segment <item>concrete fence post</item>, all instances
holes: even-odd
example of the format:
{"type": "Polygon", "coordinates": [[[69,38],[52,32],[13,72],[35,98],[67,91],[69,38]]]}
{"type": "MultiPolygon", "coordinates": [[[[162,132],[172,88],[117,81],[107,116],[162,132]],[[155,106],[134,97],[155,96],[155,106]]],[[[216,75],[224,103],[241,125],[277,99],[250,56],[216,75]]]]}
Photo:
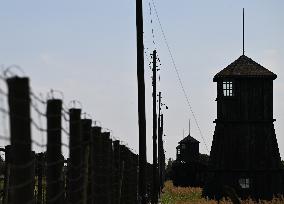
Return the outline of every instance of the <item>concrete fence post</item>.
{"type": "Polygon", "coordinates": [[[120,187],[120,178],[121,172],[120,174],[121,169],[120,154],[120,142],[121,141],[117,140],[113,142],[113,202],[114,200],[113,204],[120,204],[120,199],[119,195],[120,187]]]}
{"type": "Polygon", "coordinates": [[[9,202],[9,191],[10,175],[10,151],[11,147],[12,146],[9,145],[5,146],[5,167],[4,172],[5,170],[4,175],[4,185],[3,190],[4,188],[3,200],[3,204],[8,204],[9,202]]]}
{"type": "Polygon", "coordinates": [[[70,130],[69,149],[70,153],[69,154],[68,170],[67,177],[67,197],[68,203],[72,203],[76,204],[82,202],[83,194],[83,184],[82,173],[82,158],[82,146],[81,123],[81,109],[77,109],[73,108],[69,110],[70,120],[70,130]]]}
{"type": "Polygon", "coordinates": [[[102,190],[102,158],[102,144],[101,127],[95,126],[93,127],[92,128],[92,133],[93,145],[92,143],[93,149],[92,147],[93,156],[92,160],[93,160],[92,182],[92,193],[94,200],[96,203],[97,204],[103,204],[103,201],[101,195],[101,194],[105,193],[102,190]]]}
{"type": "Polygon", "coordinates": [[[90,194],[89,193],[91,189],[90,190],[89,181],[89,172],[90,162],[89,164],[90,158],[89,160],[90,154],[90,146],[91,134],[91,130],[92,120],[88,119],[83,119],[81,120],[82,128],[82,137],[83,141],[82,146],[82,156],[83,166],[82,170],[83,184],[83,203],[92,203],[92,195],[90,194]]]}
{"type": "Polygon", "coordinates": [[[64,197],[64,193],[63,176],[62,171],[64,163],[64,159],[61,152],[61,121],[62,101],[57,99],[47,100],[47,141],[46,168],[46,172],[47,198],[47,203],[63,203],[64,197]]]}
{"type": "Polygon", "coordinates": [[[38,182],[37,199],[37,204],[42,204],[43,202],[43,163],[44,165],[43,153],[39,153],[38,155],[37,153],[37,167],[36,165],[37,171],[38,182]]]}
{"type": "Polygon", "coordinates": [[[11,196],[10,197],[9,203],[13,204],[33,202],[34,198],[34,186],[33,167],[34,161],[32,160],[31,145],[31,127],[30,104],[30,98],[29,79],[25,77],[22,78],[18,77],[7,78],[8,90],[8,101],[10,113],[10,123],[11,145],[11,162],[10,185],[9,187],[11,196]]]}

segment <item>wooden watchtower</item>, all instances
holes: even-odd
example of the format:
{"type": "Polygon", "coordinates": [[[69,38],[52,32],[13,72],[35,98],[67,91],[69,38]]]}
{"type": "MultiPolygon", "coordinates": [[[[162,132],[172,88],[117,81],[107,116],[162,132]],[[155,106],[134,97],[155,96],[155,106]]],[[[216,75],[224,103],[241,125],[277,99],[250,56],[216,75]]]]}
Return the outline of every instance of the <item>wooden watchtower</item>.
{"type": "Polygon", "coordinates": [[[195,162],[199,160],[199,141],[189,135],[180,141],[178,146],[176,148],[176,156],[177,160],[187,162],[195,162]]]}
{"type": "Polygon", "coordinates": [[[256,198],[264,198],[266,199],[283,192],[283,182],[281,176],[281,160],[274,128],[273,109],[273,82],[278,76],[243,54],[235,61],[215,75],[213,81],[217,83],[217,119],[213,122],[216,123],[210,156],[210,179],[204,190],[205,195],[212,197],[216,197],[223,196],[227,188],[234,189],[239,196],[244,197],[250,196],[256,198]]]}

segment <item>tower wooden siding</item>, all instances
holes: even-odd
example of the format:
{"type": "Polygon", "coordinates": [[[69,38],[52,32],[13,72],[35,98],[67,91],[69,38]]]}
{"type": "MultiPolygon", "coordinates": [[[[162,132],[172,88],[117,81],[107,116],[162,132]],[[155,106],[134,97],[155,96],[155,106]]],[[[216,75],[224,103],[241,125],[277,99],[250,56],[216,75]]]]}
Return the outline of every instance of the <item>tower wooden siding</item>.
{"type": "Polygon", "coordinates": [[[186,162],[190,162],[197,161],[199,157],[199,143],[189,143],[185,144],[185,149],[182,149],[182,153],[184,156],[184,161],[186,162]]]}
{"type": "Polygon", "coordinates": [[[249,78],[229,78],[227,79],[221,79],[217,81],[217,88],[218,86],[216,102],[217,100],[217,120],[232,121],[236,122],[253,121],[269,121],[273,120],[273,82],[271,79],[267,79],[255,78],[257,79],[249,78]],[[222,84],[224,80],[231,81],[233,82],[233,88],[234,96],[230,97],[226,96],[223,96],[223,88],[222,84]]]}

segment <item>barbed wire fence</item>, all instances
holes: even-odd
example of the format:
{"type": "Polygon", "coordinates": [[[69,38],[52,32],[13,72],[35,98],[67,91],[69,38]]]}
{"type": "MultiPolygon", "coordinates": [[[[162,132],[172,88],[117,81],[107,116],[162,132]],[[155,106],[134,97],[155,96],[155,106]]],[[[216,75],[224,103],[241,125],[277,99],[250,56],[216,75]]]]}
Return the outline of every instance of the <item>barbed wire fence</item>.
{"type": "MultiPolygon", "coordinates": [[[[105,131],[87,114],[82,112],[82,106],[74,100],[67,106],[64,102],[63,93],[51,90],[46,98],[41,94],[37,94],[30,89],[29,78],[24,76],[17,76],[7,68],[0,76],[0,123],[2,127],[0,132],[1,156],[4,160],[4,168],[1,183],[1,203],[35,203],[39,204],[48,203],[67,203],[132,204],[139,203],[138,192],[138,164],[139,156],[124,143],[113,137],[109,130],[105,131]]],[[[147,176],[148,184],[148,195],[151,191],[151,174],[147,176]]],[[[147,164],[150,173],[151,164],[147,164]]]]}

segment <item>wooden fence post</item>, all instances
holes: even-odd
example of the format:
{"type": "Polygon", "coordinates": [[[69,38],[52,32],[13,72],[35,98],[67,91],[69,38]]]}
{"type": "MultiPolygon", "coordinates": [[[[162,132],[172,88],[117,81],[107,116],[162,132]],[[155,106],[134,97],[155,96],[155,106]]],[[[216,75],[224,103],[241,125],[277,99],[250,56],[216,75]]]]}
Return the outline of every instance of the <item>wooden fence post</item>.
{"type": "Polygon", "coordinates": [[[15,204],[33,202],[34,198],[34,189],[33,182],[34,184],[33,170],[32,170],[34,161],[32,160],[31,145],[31,133],[30,100],[29,79],[25,77],[22,78],[18,77],[7,78],[8,90],[8,99],[10,114],[10,122],[11,144],[11,159],[10,190],[11,194],[9,203],[15,204]]]}
{"type": "Polygon", "coordinates": [[[70,118],[70,130],[69,151],[70,151],[69,156],[67,179],[68,183],[67,195],[68,203],[72,203],[76,204],[82,202],[83,189],[82,174],[81,176],[82,162],[81,158],[82,152],[82,146],[81,125],[81,109],[77,109],[73,108],[69,110],[70,118]]]}
{"type": "Polygon", "coordinates": [[[91,164],[89,163],[90,159],[89,160],[90,154],[90,146],[91,134],[91,130],[92,120],[90,119],[83,119],[81,120],[82,126],[82,135],[83,139],[82,148],[83,146],[82,152],[82,156],[83,166],[82,170],[83,184],[84,187],[83,192],[83,203],[92,203],[92,194],[90,194],[91,190],[89,184],[89,172],[88,172],[90,168],[89,168],[91,164]]]}
{"type": "Polygon", "coordinates": [[[62,101],[57,99],[47,100],[47,146],[46,169],[47,199],[47,203],[63,203],[64,197],[63,178],[62,171],[64,159],[61,153],[61,121],[62,101]]]}

